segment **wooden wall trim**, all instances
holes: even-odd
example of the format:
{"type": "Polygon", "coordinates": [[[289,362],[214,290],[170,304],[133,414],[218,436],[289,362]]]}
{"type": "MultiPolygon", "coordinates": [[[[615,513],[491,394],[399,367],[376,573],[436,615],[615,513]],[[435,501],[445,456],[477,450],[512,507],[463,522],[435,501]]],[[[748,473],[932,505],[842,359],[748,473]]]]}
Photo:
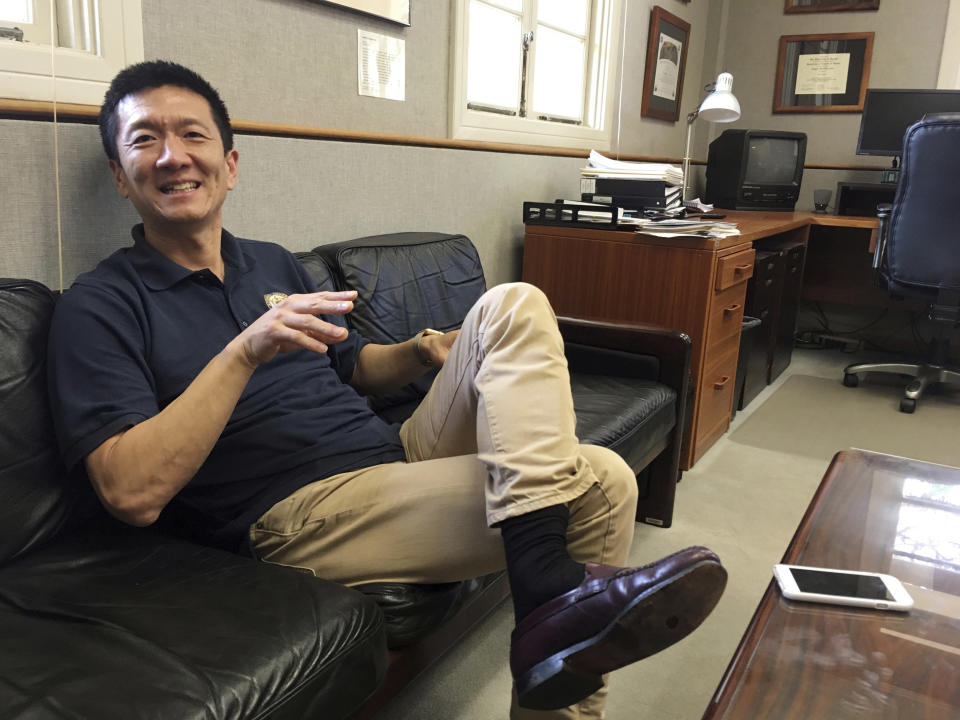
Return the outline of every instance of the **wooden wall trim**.
{"type": "MultiPolygon", "coordinates": [[[[540,146],[414,136],[354,130],[346,130],[308,126],[235,120],[231,123],[236,133],[246,135],[338,141],[505,153],[578,158],[585,158],[589,155],[587,150],[540,146]]],[[[57,121],[96,123],[99,110],[97,106],[61,103],[46,102],[0,98],[0,118],[28,119],[53,121],[55,109],[57,121]]],[[[883,171],[887,166],[804,164],[806,169],[819,169],[843,171],[883,171]]],[[[620,160],[682,164],[682,158],[632,155],[618,155],[620,160]]],[[[705,161],[691,160],[691,165],[705,165],[705,161]]]]}

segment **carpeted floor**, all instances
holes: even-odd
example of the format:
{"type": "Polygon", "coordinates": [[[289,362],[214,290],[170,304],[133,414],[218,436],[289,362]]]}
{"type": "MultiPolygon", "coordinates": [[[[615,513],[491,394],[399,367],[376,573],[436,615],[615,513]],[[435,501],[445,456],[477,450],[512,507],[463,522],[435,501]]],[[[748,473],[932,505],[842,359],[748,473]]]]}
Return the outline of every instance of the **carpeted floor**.
{"type": "Polygon", "coordinates": [[[872,376],[855,388],[844,388],[837,377],[831,379],[804,375],[793,375],[728,436],[731,442],[828,460],[838,450],[854,447],[955,466],[960,465],[960,444],[952,430],[960,419],[960,395],[956,392],[934,392],[921,399],[914,415],[898,412],[899,389],[906,384],[891,375],[889,379],[872,376]],[[940,427],[944,432],[930,432],[931,428],[940,427]]]}

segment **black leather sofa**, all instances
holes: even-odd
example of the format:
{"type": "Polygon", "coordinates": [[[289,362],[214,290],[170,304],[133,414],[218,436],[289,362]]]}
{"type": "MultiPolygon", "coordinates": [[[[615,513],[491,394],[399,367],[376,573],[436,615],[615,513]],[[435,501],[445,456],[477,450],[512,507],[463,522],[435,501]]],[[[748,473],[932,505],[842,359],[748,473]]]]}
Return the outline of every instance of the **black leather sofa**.
{"type": "MultiPolygon", "coordinates": [[[[67,477],[58,457],[47,407],[45,372],[46,334],[56,295],[38,282],[0,279],[0,561],[0,718],[67,718],[256,718],[260,719],[369,717],[507,595],[505,574],[439,586],[381,584],[354,589],[167,536],[161,530],[128,528],[105,516],[84,477],[67,477]]],[[[683,334],[654,328],[622,327],[563,320],[582,440],[616,447],[639,473],[644,512],[655,520],[671,514],[689,362],[689,340],[683,334]]],[[[349,321],[376,340],[403,340],[426,325],[447,330],[457,325],[465,309],[485,286],[474,246],[463,236],[408,232],[329,245],[299,256],[322,286],[357,288],[361,294],[349,321]]],[[[397,420],[409,412],[430,381],[428,377],[394,396],[373,401],[380,412],[397,420]]]]}

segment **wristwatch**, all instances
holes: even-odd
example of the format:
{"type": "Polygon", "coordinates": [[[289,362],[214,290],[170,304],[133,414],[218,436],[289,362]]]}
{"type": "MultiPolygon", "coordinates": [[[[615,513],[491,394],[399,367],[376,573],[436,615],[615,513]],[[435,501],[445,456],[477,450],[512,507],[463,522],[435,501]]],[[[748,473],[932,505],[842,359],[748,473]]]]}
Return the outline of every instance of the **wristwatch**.
{"type": "Polygon", "coordinates": [[[425,366],[433,366],[434,364],[431,358],[423,353],[420,346],[422,338],[426,335],[443,335],[446,333],[430,328],[424,328],[414,336],[414,350],[417,357],[421,364],[425,366]]]}

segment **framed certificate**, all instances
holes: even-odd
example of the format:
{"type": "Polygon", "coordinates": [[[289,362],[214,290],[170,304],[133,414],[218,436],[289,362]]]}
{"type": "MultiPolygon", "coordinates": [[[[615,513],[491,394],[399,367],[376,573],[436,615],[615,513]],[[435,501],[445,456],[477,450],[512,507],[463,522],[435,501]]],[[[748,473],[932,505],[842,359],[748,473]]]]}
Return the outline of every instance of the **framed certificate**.
{"type": "Polygon", "coordinates": [[[879,0],[785,0],[785,14],[796,13],[829,12],[850,11],[877,10],[879,6],[879,0]]]}
{"type": "Polygon", "coordinates": [[[679,118],[686,58],[689,46],[690,24],[656,5],[651,9],[651,16],[642,95],[641,115],[676,122],[679,118]]]}
{"type": "Polygon", "coordinates": [[[408,26],[410,25],[410,0],[320,0],[327,4],[339,6],[408,26]]]}
{"type": "Polygon", "coordinates": [[[874,32],[781,36],[773,104],[773,113],[861,112],[868,84],[874,32]]]}

